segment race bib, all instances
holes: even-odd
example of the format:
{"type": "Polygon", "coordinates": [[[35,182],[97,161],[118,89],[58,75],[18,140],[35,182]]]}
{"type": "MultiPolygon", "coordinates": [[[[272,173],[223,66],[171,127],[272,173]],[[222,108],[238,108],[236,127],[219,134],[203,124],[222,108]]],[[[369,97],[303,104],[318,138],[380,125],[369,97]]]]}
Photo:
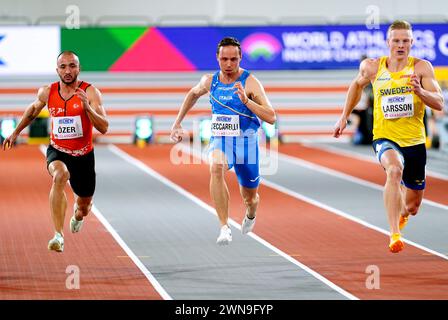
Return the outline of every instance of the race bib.
{"type": "Polygon", "coordinates": [[[240,130],[239,115],[226,115],[212,114],[212,121],[211,128],[212,136],[240,136],[240,130]]]}
{"type": "Polygon", "coordinates": [[[82,125],[81,116],[56,117],[53,118],[53,134],[56,139],[73,139],[78,138],[83,136],[83,132],[82,125]]]}
{"type": "Polygon", "coordinates": [[[414,115],[414,111],[413,94],[406,94],[408,95],[403,95],[383,96],[381,99],[381,105],[383,113],[385,119],[393,119],[405,117],[411,117],[414,115]]]}

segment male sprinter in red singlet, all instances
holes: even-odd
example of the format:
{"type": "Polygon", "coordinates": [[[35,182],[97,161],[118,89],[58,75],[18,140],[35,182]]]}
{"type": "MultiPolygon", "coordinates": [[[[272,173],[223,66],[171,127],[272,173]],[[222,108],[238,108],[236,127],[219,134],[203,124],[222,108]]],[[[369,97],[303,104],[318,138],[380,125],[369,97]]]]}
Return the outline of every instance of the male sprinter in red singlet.
{"type": "Polygon", "coordinates": [[[47,104],[51,119],[51,137],[50,144],[47,150],[47,168],[53,179],[50,195],[50,207],[56,235],[48,242],[48,249],[60,252],[64,250],[63,227],[67,204],[67,200],[64,188],[68,179],[75,195],[75,202],[74,213],[70,222],[70,232],[78,232],[81,228],[84,216],[88,214],[91,208],[95,186],[95,168],[92,135],[93,126],[104,135],[108,130],[108,122],[103,105],[100,91],[93,86],[78,79],[80,68],[79,59],[75,53],[70,51],[64,51],[57,58],[57,72],[61,81],[40,88],[36,99],[26,110],[15,131],[3,142],[3,149],[11,148],[21,131],[27,127],[39,114],[47,104]]]}
{"type": "Polygon", "coordinates": [[[406,224],[409,216],[417,213],[422,201],[425,184],[425,167],[426,163],[425,130],[423,119],[426,105],[436,110],[443,110],[443,98],[440,87],[435,79],[433,67],[430,62],[409,56],[410,51],[413,40],[411,25],[405,21],[398,20],[391,24],[387,33],[387,43],[390,49],[389,55],[375,59],[366,59],[361,63],[359,74],[350,85],[345,105],[341,117],[336,124],[334,130],[334,137],[339,137],[345,129],[349,115],[360,99],[363,88],[371,82],[373,86],[374,98],[374,107],[373,146],[379,161],[385,170],[387,176],[384,191],[384,201],[390,226],[391,237],[389,247],[391,252],[396,253],[402,250],[404,246],[400,231],[406,224]]]}

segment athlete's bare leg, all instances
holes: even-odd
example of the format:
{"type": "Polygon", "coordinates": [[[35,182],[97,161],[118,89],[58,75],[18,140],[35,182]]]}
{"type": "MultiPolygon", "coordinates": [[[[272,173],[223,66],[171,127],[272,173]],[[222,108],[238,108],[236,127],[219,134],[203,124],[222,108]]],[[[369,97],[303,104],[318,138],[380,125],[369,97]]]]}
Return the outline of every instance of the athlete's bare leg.
{"type": "Polygon", "coordinates": [[[254,218],[256,214],[256,212],[259,202],[258,187],[256,188],[248,188],[241,186],[240,187],[240,192],[247,210],[247,216],[250,218],[254,218]]]}
{"type": "Polygon", "coordinates": [[[53,178],[53,182],[51,187],[49,199],[50,199],[50,206],[51,214],[53,221],[55,229],[58,233],[63,234],[63,227],[65,218],[65,214],[67,206],[67,199],[66,194],[64,190],[68,180],[69,180],[70,176],[69,172],[66,166],[63,162],[58,160],[51,162],[48,168],[50,174],[53,178]]]}
{"type": "Polygon", "coordinates": [[[75,195],[76,210],[75,215],[75,219],[79,221],[83,220],[84,217],[88,215],[91,209],[93,202],[93,197],[80,197],[75,195]]]}
{"type": "Polygon", "coordinates": [[[403,210],[403,199],[401,189],[401,183],[403,171],[403,166],[399,154],[396,150],[390,149],[384,152],[381,158],[381,164],[385,169],[387,177],[383,196],[389,223],[391,234],[400,233],[399,228],[399,217],[403,210]]]}
{"type": "Polygon", "coordinates": [[[210,171],[211,175],[210,182],[210,194],[215,206],[221,226],[228,225],[228,203],[230,196],[227,185],[225,181],[225,174],[228,169],[228,167],[225,154],[220,150],[213,150],[210,154],[209,160],[210,162],[210,171]]]}
{"type": "Polygon", "coordinates": [[[403,205],[403,209],[401,214],[406,217],[410,215],[415,215],[417,214],[422,202],[424,191],[425,190],[415,190],[407,188],[401,185],[402,189],[403,205]]]}

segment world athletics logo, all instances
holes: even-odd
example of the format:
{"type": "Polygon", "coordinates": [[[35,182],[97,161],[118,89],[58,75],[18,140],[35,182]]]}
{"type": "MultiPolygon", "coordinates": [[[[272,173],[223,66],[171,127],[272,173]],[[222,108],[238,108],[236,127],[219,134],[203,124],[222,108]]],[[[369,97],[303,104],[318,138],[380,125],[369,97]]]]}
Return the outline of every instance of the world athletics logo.
{"type": "Polygon", "coordinates": [[[243,52],[247,55],[250,61],[256,61],[261,58],[268,62],[273,60],[281,51],[282,47],[279,41],[273,36],[267,33],[253,33],[244,39],[241,44],[243,52]]]}

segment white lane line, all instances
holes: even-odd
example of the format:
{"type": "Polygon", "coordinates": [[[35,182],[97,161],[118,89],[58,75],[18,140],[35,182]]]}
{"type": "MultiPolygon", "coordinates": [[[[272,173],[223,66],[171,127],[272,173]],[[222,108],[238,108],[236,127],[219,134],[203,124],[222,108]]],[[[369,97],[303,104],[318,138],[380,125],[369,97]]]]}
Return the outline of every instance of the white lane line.
{"type": "MultiPolygon", "coordinates": [[[[149,281],[150,283],[161,296],[165,300],[172,300],[171,296],[170,296],[160,284],[146,267],[134,253],[127,245],[116,231],[110,224],[100,211],[93,205],[92,207],[92,211],[98,219],[104,226],[109,232],[126,253],[128,255],[149,281]]],[[[45,155],[46,153],[46,148],[44,145],[40,145],[41,152],[45,155]]]]}
{"type": "MultiPolygon", "coordinates": [[[[108,145],[109,150],[123,159],[140,169],[147,174],[163,183],[184,196],[209,212],[216,216],[215,209],[181,187],[166,178],[142,162],[128,154],[114,145],[108,145]]],[[[334,290],[351,300],[356,300],[360,299],[351,294],[318,273],[269,243],[251,232],[248,235],[263,245],[267,247],[290,262],[307,272],[334,290]]],[[[237,229],[241,229],[240,224],[231,219],[228,220],[230,224],[237,229]]]]}
{"type": "MultiPolygon", "coordinates": [[[[384,234],[390,237],[390,233],[386,230],[371,224],[363,220],[349,214],[343,211],[327,205],[296,192],[289,189],[278,184],[263,178],[262,183],[269,187],[270,187],[298,199],[331,212],[335,214],[360,224],[366,227],[374,230],[384,234]]],[[[422,250],[442,258],[448,260],[448,256],[409,240],[402,238],[405,242],[422,250]]]]}
{"type": "MultiPolygon", "coordinates": [[[[300,200],[304,201],[348,219],[389,236],[391,234],[386,230],[378,227],[358,218],[340,210],[327,205],[287,188],[273,182],[263,177],[261,183],[279,191],[287,194],[300,200]]],[[[274,157],[277,156],[284,161],[299,165],[312,170],[318,171],[344,179],[353,182],[379,190],[383,191],[383,187],[361,179],[347,175],[331,169],[326,168],[298,158],[271,151],[274,157]]],[[[448,256],[407,239],[403,238],[405,242],[425,251],[442,258],[448,260],[448,256]]],[[[182,150],[191,154],[195,157],[199,157],[200,153],[195,151],[184,145],[182,145],[182,150]]],[[[435,206],[446,210],[448,207],[437,203],[430,203],[427,199],[426,202],[435,206]]],[[[207,157],[203,152],[202,157],[203,162],[207,162],[207,157]]]]}
{"type": "Polygon", "coordinates": [[[165,290],[148,269],[127,245],[124,241],[116,231],[98,209],[94,206],[92,206],[92,211],[98,219],[106,228],[113,237],[126,253],[132,260],[141,271],[155,289],[161,296],[165,300],[172,300],[171,296],[165,290]]]}
{"type": "MultiPolygon", "coordinates": [[[[308,147],[313,148],[320,149],[334,154],[339,155],[347,156],[364,161],[378,164],[378,162],[373,155],[373,148],[372,151],[372,156],[370,156],[353,151],[339,148],[333,146],[316,144],[306,143],[304,145],[308,147]]],[[[426,170],[426,173],[430,176],[443,180],[448,180],[448,175],[447,175],[429,170],[426,170]]]]}
{"type": "MultiPolygon", "coordinates": [[[[354,183],[377,190],[383,191],[383,186],[378,184],[373,183],[335,170],[301,159],[297,157],[292,156],[281,153],[278,153],[278,158],[284,161],[292,164],[301,166],[306,168],[333,176],[354,183]]],[[[444,210],[448,210],[448,206],[428,199],[423,199],[422,202],[428,205],[439,208],[444,210]]]]}

